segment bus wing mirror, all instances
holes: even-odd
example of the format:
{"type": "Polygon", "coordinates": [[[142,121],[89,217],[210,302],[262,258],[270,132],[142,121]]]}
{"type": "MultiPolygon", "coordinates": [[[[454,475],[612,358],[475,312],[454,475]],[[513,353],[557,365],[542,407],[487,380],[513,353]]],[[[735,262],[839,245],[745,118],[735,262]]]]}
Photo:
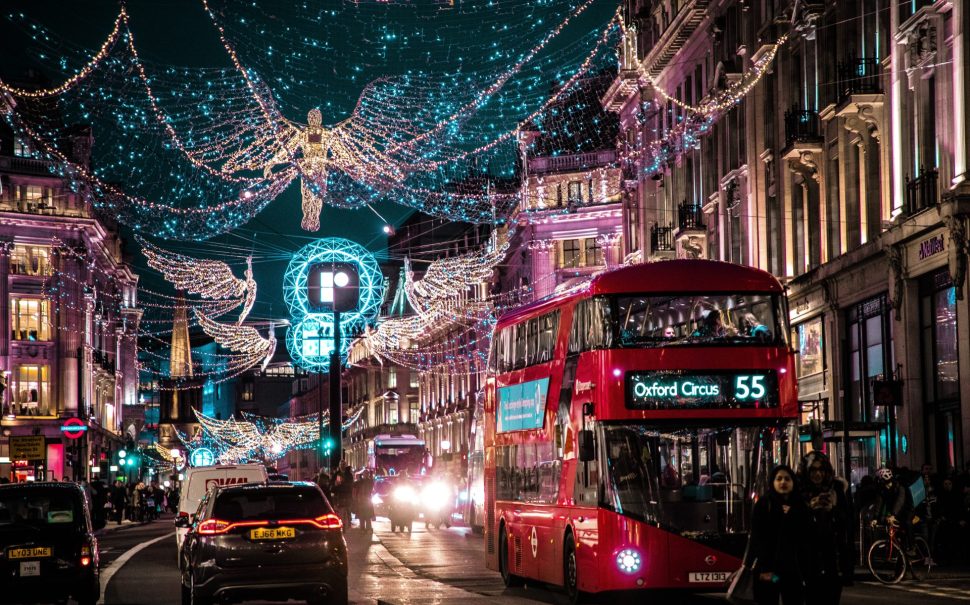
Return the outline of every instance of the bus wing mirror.
{"type": "Polygon", "coordinates": [[[579,461],[586,462],[594,461],[596,456],[595,447],[594,434],[592,430],[587,429],[579,431],[579,461]]]}

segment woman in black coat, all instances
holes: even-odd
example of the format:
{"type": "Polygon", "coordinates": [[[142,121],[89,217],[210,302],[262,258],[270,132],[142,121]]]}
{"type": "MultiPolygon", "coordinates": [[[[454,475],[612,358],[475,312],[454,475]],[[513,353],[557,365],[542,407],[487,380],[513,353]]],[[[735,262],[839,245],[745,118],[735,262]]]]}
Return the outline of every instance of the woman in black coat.
{"type": "Polygon", "coordinates": [[[806,591],[806,604],[811,605],[838,605],[843,586],[851,585],[854,573],[854,517],[845,482],[835,476],[834,469],[828,457],[822,452],[809,452],[801,461],[798,479],[802,497],[808,509],[810,520],[810,551],[814,555],[805,570],[806,591]]]}
{"type": "Polygon", "coordinates": [[[747,563],[756,572],[755,597],[759,605],[778,605],[780,599],[783,605],[803,605],[805,597],[805,579],[803,572],[806,562],[810,560],[809,543],[809,519],[808,510],[796,489],[795,474],[789,466],[781,465],[773,469],[769,476],[768,488],[755,504],[753,511],[747,563]]]}

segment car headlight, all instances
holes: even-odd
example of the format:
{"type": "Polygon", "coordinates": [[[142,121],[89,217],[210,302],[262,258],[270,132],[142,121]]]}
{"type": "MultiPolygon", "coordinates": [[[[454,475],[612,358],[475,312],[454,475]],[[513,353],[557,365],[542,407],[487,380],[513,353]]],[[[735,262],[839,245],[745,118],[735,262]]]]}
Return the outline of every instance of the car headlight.
{"type": "Polygon", "coordinates": [[[415,490],[409,486],[399,486],[394,491],[393,495],[395,500],[399,502],[414,503],[417,499],[415,490]]]}
{"type": "Polygon", "coordinates": [[[436,482],[427,486],[422,492],[422,503],[427,509],[434,510],[438,510],[447,505],[450,497],[450,491],[445,483],[436,482]]]}
{"type": "Polygon", "coordinates": [[[383,498],[378,494],[373,494],[371,498],[371,503],[374,505],[379,505],[383,503],[383,498]]]}
{"type": "Polygon", "coordinates": [[[642,562],[640,554],[635,549],[624,549],[619,552],[616,557],[616,563],[618,568],[625,573],[635,573],[641,568],[642,562]]]}

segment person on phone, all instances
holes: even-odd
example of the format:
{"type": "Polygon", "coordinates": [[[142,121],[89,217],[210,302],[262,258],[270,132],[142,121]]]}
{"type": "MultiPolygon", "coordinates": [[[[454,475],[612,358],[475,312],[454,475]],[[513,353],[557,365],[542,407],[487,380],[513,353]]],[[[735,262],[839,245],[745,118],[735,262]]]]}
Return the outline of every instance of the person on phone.
{"type": "Polygon", "coordinates": [[[798,479],[802,498],[808,508],[810,524],[810,550],[814,555],[806,572],[806,605],[834,605],[839,603],[843,587],[851,585],[854,571],[854,548],[853,515],[847,492],[847,484],[836,476],[831,462],[825,453],[814,451],[805,455],[800,462],[798,479]]]}

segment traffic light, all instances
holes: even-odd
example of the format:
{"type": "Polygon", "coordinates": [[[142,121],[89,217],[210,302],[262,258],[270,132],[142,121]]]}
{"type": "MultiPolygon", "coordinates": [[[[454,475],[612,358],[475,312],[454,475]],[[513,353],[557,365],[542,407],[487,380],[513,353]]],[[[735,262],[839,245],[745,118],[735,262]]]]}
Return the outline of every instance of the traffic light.
{"type": "Polygon", "coordinates": [[[322,447],[324,455],[329,455],[332,451],[334,447],[335,443],[333,439],[328,437],[323,440],[322,447]]]}

